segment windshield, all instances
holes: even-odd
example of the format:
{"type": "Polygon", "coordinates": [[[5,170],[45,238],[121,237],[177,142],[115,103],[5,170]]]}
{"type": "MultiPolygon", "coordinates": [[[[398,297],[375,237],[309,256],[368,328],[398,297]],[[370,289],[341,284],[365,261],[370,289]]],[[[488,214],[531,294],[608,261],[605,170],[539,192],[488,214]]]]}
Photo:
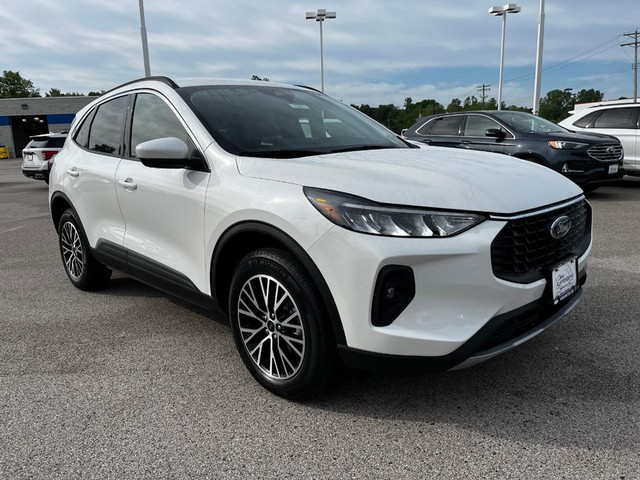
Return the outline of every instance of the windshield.
{"type": "Polygon", "coordinates": [[[568,131],[558,125],[542,118],[525,112],[507,111],[494,112],[493,114],[513,129],[521,133],[565,133],[568,131]]]}
{"type": "Polygon", "coordinates": [[[393,133],[354,109],[315,91],[281,87],[242,85],[183,87],[178,91],[200,119],[219,145],[229,152],[237,155],[288,158],[345,151],[387,148],[410,148],[393,133]]]}

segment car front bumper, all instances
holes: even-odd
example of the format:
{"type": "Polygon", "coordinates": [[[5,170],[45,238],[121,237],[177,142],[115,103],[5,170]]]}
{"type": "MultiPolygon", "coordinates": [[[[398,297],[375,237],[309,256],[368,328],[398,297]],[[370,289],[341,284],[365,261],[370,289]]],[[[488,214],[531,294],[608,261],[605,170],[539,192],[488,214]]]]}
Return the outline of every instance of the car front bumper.
{"type": "MultiPolygon", "coordinates": [[[[340,315],[347,344],[339,347],[343,361],[353,366],[376,365],[376,371],[383,371],[381,364],[395,365],[406,361],[422,370],[447,370],[473,358],[476,363],[484,357],[488,358],[517,345],[516,340],[523,336],[521,343],[546,328],[567,313],[580,298],[580,289],[560,307],[554,309],[547,306],[549,295],[547,281],[543,279],[527,284],[509,282],[493,276],[491,259],[491,242],[505,225],[504,221],[489,220],[462,234],[449,238],[395,238],[366,235],[335,227],[320,239],[309,251],[328,283],[340,315]],[[410,303],[390,325],[376,328],[371,321],[376,279],[381,269],[389,264],[411,267],[415,279],[415,295],[410,303]]],[[[586,261],[590,247],[578,260],[578,273],[582,284],[586,278],[586,261]]]]}

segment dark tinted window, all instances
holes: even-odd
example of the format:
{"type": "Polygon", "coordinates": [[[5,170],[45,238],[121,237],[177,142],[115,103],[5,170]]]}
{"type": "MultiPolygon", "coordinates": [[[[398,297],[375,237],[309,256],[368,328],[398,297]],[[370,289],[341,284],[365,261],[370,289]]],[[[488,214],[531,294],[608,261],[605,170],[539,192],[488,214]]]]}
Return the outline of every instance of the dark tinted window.
{"type": "Polygon", "coordinates": [[[632,108],[617,108],[615,109],[611,109],[603,110],[599,116],[596,119],[594,123],[594,128],[616,128],[629,129],[636,128],[636,120],[638,109],[632,108]]]}
{"type": "Polygon", "coordinates": [[[160,98],[155,95],[149,94],[140,94],[136,96],[131,132],[131,156],[135,157],[135,147],[142,142],[160,138],[173,137],[178,138],[185,142],[192,150],[194,147],[186,131],[170,107],[160,98]]]}
{"type": "Polygon", "coordinates": [[[429,122],[433,124],[429,131],[429,134],[434,135],[458,135],[462,116],[458,115],[454,116],[441,117],[429,122]]]}
{"type": "Polygon", "coordinates": [[[89,135],[88,149],[98,152],[117,155],[121,154],[121,149],[122,131],[125,119],[128,100],[127,96],[123,96],[107,102],[99,106],[92,123],[89,135]]]}
{"type": "Polygon", "coordinates": [[[82,124],[75,135],[74,139],[76,143],[85,148],[88,148],[89,134],[93,118],[95,115],[95,109],[88,114],[85,118],[82,124]]]}
{"type": "Polygon", "coordinates": [[[597,116],[599,112],[596,111],[588,114],[573,123],[573,125],[578,127],[585,128],[591,123],[595,116],[597,116]]]}
{"type": "Polygon", "coordinates": [[[487,117],[480,115],[467,115],[463,133],[464,136],[484,137],[487,129],[498,129],[502,130],[501,126],[493,120],[487,117]]]}
{"type": "Polygon", "coordinates": [[[66,137],[39,137],[33,139],[28,145],[29,148],[62,148],[66,137]]]}

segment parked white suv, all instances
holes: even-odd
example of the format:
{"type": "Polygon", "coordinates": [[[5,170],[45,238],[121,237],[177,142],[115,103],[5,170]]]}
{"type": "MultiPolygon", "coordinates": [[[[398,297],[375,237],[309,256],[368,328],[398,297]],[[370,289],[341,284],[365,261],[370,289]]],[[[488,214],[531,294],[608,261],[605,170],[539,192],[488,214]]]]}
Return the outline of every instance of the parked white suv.
{"type": "Polygon", "coordinates": [[[363,114],[312,89],[261,82],[229,82],[181,85],[159,76],[129,83],[108,92],[77,114],[67,143],[58,156],[51,173],[50,206],[66,274],[76,287],[87,290],[105,286],[113,268],[174,295],[228,312],[238,352],[252,375],[267,389],[287,398],[311,396],[327,385],[339,363],[380,372],[424,372],[459,368],[481,362],[531,339],[570,311],[581,298],[591,240],[591,209],[577,185],[545,167],[491,153],[411,146],[363,114]]]}
{"type": "Polygon", "coordinates": [[[624,158],[623,163],[624,173],[630,175],[640,175],[640,140],[638,136],[640,125],[640,104],[628,103],[624,104],[602,104],[571,111],[572,115],[558,124],[573,131],[613,135],[619,139],[624,149],[624,158]]]}
{"type": "Polygon", "coordinates": [[[29,137],[31,138],[29,142],[22,151],[23,162],[21,168],[22,172],[26,177],[43,180],[49,184],[49,175],[55,156],[62,148],[67,137],[67,133],[48,133],[29,137]]]}

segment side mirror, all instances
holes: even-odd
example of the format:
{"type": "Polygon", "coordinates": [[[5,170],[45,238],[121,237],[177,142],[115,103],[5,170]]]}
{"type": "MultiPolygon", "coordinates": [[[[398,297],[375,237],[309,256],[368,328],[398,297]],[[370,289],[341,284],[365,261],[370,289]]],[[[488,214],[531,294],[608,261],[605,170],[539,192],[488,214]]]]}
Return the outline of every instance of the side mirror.
{"type": "Polygon", "coordinates": [[[160,168],[175,169],[179,168],[198,169],[202,169],[204,165],[203,160],[199,155],[189,157],[189,148],[183,140],[173,137],[166,137],[151,140],[138,144],[135,149],[136,155],[143,165],[154,168],[160,168]]]}
{"type": "Polygon", "coordinates": [[[506,132],[500,129],[496,128],[490,128],[485,131],[485,136],[489,137],[502,138],[506,137],[506,132]]]}

